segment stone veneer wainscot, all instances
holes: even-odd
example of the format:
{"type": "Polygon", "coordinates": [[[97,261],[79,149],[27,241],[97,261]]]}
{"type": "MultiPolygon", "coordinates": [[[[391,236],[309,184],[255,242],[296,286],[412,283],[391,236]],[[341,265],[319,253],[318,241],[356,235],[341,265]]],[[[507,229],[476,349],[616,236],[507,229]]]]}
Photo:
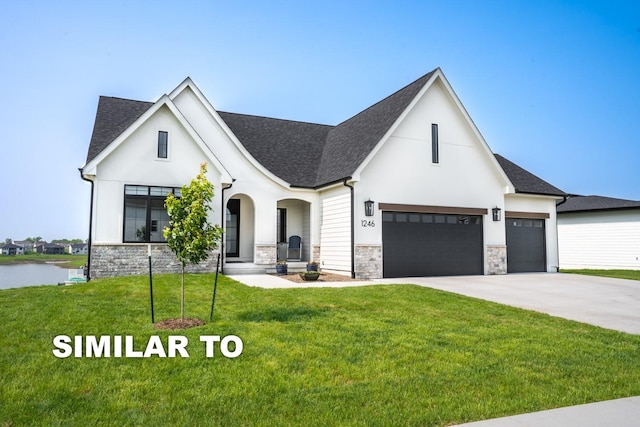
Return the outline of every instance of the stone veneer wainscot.
{"type": "Polygon", "coordinates": [[[487,245],[487,251],[488,273],[490,275],[500,275],[507,274],[507,247],[504,245],[487,245]]]}
{"type": "MultiPolygon", "coordinates": [[[[91,259],[90,274],[91,278],[100,278],[149,274],[148,254],[148,244],[139,244],[103,245],[93,244],[91,250],[91,259]]],[[[154,274],[181,273],[181,264],[166,244],[151,244],[152,268],[154,274]]],[[[206,260],[196,265],[187,262],[185,270],[190,273],[210,273],[215,271],[218,251],[213,251],[206,260]]]]}
{"type": "Polygon", "coordinates": [[[373,279],[382,278],[382,245],[355,245],[355,275],[357,279],[373,279]]]}

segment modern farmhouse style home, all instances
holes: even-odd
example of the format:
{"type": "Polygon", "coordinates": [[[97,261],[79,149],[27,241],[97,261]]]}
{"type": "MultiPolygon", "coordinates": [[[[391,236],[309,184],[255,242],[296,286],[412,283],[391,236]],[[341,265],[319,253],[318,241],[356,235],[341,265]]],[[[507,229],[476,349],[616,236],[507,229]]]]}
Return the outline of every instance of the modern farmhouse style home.
{"type": "MultiPolygon", "coordinates": [[[[154,271],[177,271],[178,264],[163,241],[162,230],[169,222],[163,205],[166,194],[189,182],[196,175],[202,162],[208,163],[208,178],[215,186],[212,223],[220,224],[226,232],[221,250],[224,273],[263,272],[274,268],[278,259],[316,260],[324,271],[342,272],[357,278],[500,274],[523,271],[556,271],[558,264],[556,203],[565,193],[502,157],[494,155],[439,68],[336,126],[292,121],[217,111],[189,78],[154,103],[101,96],[86,162],[80,170],[82,178],[91,182],[90,277],[100,277],[145,273],[148,251],[152,253],[154,271]]],[[[211,271],[216,258],[211,256],[207,264],[193,268],[211,271]]]]}

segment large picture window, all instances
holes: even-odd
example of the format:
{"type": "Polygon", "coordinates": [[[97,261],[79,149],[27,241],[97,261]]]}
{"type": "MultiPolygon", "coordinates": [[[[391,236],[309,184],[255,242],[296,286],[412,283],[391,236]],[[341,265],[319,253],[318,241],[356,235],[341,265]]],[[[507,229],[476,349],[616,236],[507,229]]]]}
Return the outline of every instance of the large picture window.
{"type": "Polygon", "coordinates": [[[163,236],[163,228],[169,225],[169,217],[163,203],[170,192],[180,197],[180,189],[172,187],[162,187],[131,185],[125,185],[124,208],[124,221],[123,240],[125,243],[142,242],[166,242],[163,236]]]}

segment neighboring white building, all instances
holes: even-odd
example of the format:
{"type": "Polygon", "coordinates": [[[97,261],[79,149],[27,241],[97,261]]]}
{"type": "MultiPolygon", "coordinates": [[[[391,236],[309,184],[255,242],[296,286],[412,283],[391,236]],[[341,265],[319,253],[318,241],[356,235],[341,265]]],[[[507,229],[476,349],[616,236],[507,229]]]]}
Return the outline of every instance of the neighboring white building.
{"type": "Polygon", "coordinates": [[[640,201],[636,201],[597,196],[570,196],[566,202],[558,204],[558,223],[560,263],[560,267],[564,269],[619,269],[640,270],[640,201]]]}
{"type": "MultiPolygon", "coordinates": [[[[168,219],[163,207],[164,196],[194,178],[202,162],[208,162],[208,178],[216,187],[212,221],[225,227],[222,265],[225,272],[264,271],[273,267],[291,235],[302,237],[301,259],[318,261],[322,269],[350,274],[356,278],[472,274],[503,274],[509,271],[556,271],[558,264],[555,204],[565,193],[507,160],[493,154],[439,68],[336,126],[299,122],[216,111],[190,78],[154,103],[101,96],[86,163],[81,169],[82,178],[92,183],[90,246],[90,276],[95,277],[143,273],[150,244],[156,271],[173,271],[178,268],[160,234],[168,219]],[[373,210],[364,212],[368,202],[373,210]]],[[[200,268],[210,271],[216,259],[200,268]]]]}
{"type": "Polygon", "coordinates": [[[5,255],[22,255],[25,253],[23,247],[19,245],[12,243],[7,243],[0,246],[0,254],[5,255]]]}
{"type": "Polygon", "coordinates": [[[81,243],[77,244],[69,244],[67,248],[67,252],[70,254],[79,255],[83,255],[88,254],[88,245],[85,243],[81,243]]]}
{"type": "Polygon", "coordinates": [[[34,252],[34,243],[29,241],[13,241],[13,244],[20,246],[22,249],[22,253],[24,254],[34,252]]]}

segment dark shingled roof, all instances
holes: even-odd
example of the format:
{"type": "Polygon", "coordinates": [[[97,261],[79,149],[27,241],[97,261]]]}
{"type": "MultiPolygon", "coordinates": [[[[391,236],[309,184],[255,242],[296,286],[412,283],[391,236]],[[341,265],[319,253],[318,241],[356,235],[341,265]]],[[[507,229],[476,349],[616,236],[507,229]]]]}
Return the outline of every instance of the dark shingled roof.
{"type": "MultiPolygon", "coordinates": [[[[434,70],[351,118],[336,126],[293,121],[225,112],[217,112],[252,156],[272,173],[293,186],[315,188],[351,177],[357,169],[416,97],[436,71],[434,70]]],[[[87,163],[92,160],[155,103],[100,96],[96,118],[87,157],[87,163]]],[[[497,160],[516,188],[516,192],[538,194],[564,196],[564,192],[502,157],[496,154],[497,160]]]]}
{"type": "Polygon", "coordinates": [[[125,130],[146,111],[154,104],[154,103],[111,97],[100,96],[92,135],[86,161],[87,163],[92,160],[99,154],[125,130]]]}
{"type": "Polygon", "coordinates": [[[566,196],[566,193],[517,165],[503,157],[497,154],[494,154],[498,162],[507,176],[513,184],[517,193],[539,194],[557,196],[566,196]]]}
{"type": "Polygon", "coordinates": [[[572,195],[565,202],[557,204],[557,213],[565,213],[591,211],[613,210],[628,209],[640,209],[640,201],[613,198],[593,195],[589,196],[584,196],[572,195]]]}
{"type": "Polygon", "coordinates": [[[253,157],[270,171],[285,181],[293,185],[308,187],[316,186],[316,178],[324,144],[328,132],[333,128],[332,126],[284,120],[224,112],[218,112],[221,117],[253,157]]]}

